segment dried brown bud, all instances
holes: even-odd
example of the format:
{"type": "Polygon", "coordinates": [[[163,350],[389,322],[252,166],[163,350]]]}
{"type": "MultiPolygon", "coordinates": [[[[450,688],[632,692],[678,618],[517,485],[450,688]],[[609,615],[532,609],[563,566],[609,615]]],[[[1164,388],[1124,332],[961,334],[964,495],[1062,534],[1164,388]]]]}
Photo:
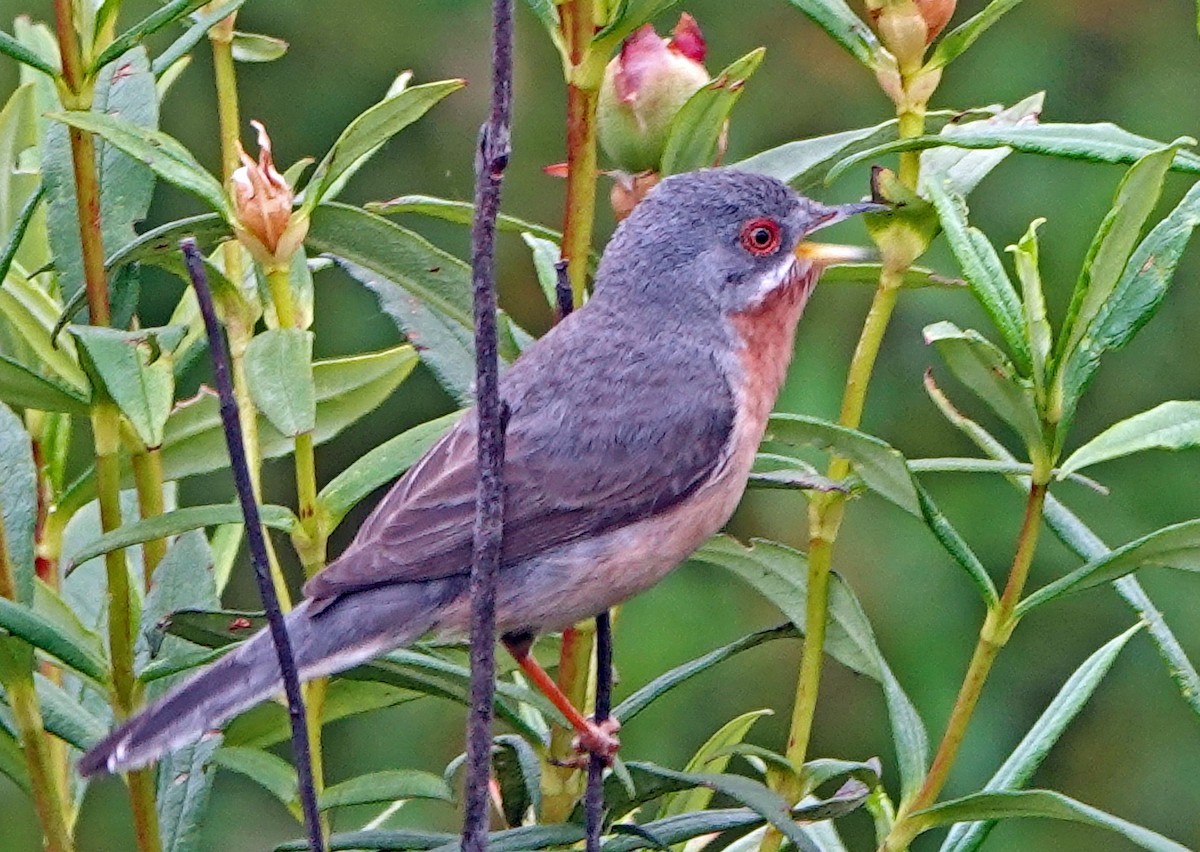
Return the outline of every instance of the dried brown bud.
{"type": "Polygon", "coordinates": [[[236,217],[234,228],[237,237],[258,261],[265,264],[286,263],[299,247],[307,231],[307,216],[293,215],[294,194],[283,176],[276,169],[273,161],[270,138],[261,122],[251,121],[258,134],[259,158],[257,163],[239,146],[240,157],[243,165],[231,175],[231,189],[236,217]]]}
{"type": "Polygon", "coordinates": [[[610,199],[615,218],[619,222],[627,218],[636,206],[654,186],[658,184],[661,179],[659,175],[653,172],[647,172],[636,175],[630,175],[618,172],[613,174],[615,181],[610,193],[610,199]]]}

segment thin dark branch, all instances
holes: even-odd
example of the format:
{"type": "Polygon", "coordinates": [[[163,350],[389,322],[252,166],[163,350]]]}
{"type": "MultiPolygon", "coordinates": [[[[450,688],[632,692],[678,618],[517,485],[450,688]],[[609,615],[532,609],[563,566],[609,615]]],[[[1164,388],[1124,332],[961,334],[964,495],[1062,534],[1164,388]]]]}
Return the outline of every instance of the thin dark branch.
{"type": "Polygon", "coordinates": [[[474,295],[478,429],[477,459],[479,472],[471,581],[471,706],[468,718],[465,805],[462,846],[463,852],[486,852],[488,841],[488,789],[491,772],[492,718],[494,693],[495,591],[502,547],[504,436],[506,415],[499,397],[494,245],[503,173],[509,159],[512,86],[512,0],[493,0],[493,83],[489,121],[482,126],[476,164],[475,210],[472,231],[472,276],[474,295]]]}
{"type": "Polygon", "coordinates": [[[293,753],[298,775],[299,793],[312,852],[324,852],[325,847],[320,823],[302,692],[290,640],[270,576],[265,539],[247,462],[237,404],[233,394],[228,353],[215,312],[202,257],[194,239],[188,238],[180,243],[205,324],[214,376],[220,402],[220,410],[235,483],[242,510],[251,560],[268,621],[269,629],[278,657],[291,724],[293,753]]]}
{"type": "Polygon", "coordinates": [[[568,273],[568,260],[561,259],[555,264],[556,276],[556,284],[555,291],[558,319],[561,320],[571,313],[574,307],[573,294],[568,273]]]}
{"type": "MultiPolygon", "coordinates": [[[[597,616],[595,620],[596,682],[595,721],[601,723],[608,719],[611,713],[612,671],[612,641],[610,612],[606,611],[597,616]]],[[[587,852],[600,852],[604,813],[603,773],[605,766],[605,759],[593,754],[589,758],[587,785],[585,797],[587,852]]]]}

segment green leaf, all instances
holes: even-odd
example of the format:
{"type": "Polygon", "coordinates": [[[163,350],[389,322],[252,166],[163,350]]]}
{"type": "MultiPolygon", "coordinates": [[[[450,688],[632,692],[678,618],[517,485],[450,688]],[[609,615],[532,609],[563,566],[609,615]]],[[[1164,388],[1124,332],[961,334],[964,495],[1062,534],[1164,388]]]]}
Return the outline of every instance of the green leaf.
{"type": "MultiPolygon", "coordinates": [[[[402,345],[374,353],[314,362],[313,369],[317,409],[314,442],[321,445],[377,407],[411,372],[418,359],[412,346],[402,345]]],[[[225,468],[229,464],[217,397],[211,391],[203,390],[196,397],[176,406],[166,424],[162,458],[166,479],[175,479],[225,468]]],[[[262,458],[276,458],[293,452],[294,440],[280,433],[263,418],[259,424],[262,458]]]]}
{"type": "Polygon", "coordinates": [[[995,324],[1020,369],[1027,372],[1030,368],[1031,358],[1024,332],[1023,308],[1017,293],[1004,269],[994,248],[983,233],[968,225],[966,204],[962,197],[951,192],[944,180],[929,180],[924,184],[930,200],[936,209],[947,239],[964,273],[973,293],[995,324]]]}
{"type": "Polygon", "coordinates": [[[245,358],[246,381],[252,399],[259,410],[279,432],[290,437],[314,430],[316,422],[316,394],[313,378],[312,353],[314,334],[310,331],[293,328],[273,328],[256,335],[246,349],[245,358]]]}
{"type": "Polygon", "coordinates": [[[157,634],[167,633],[203,647],[220,648],[246,639],[267,625],[264,613],[233,610],[221,610],[214,607],[199,609],[189,607],[175,609],[158,620],[153,629],[157,634]]]}
{"type": "Polygon", "coordinates": [[[21,63],[37,70],[53,78],[57,78],[61,70],[52,65],[35,52],[27,47],[9,33],[0,30],[0,52],[21,63]]]}
{"type": "MultiPolygon", "coordinates": [[[[1021,152],[1095,162],[1131,164],[1145,155],[1159,150],[1164,146],[1162,142],[1135,135],[1111,123],[1074,124],[1070,123],[1047,123],[1029,126],[972,130],[952,135],[926,135],[895,140],[845,158],[831,170],[826,180],[831,182],[857,163],[874,160],[893,153],[945,146],[978,149],[1008,147],[1021,152]]],[[[1172,165],[1173,170],[1200,174],[1200,157],[1190,152],[1179,151],[1172,165]]]]}
{"type": "Polygon", "coordinates": [[[463,413],[458,411],[420,424],[388,440],[371,450],[347,467],[321,490],[319,499],[329,518],[330,529],[335,528],[350,510],[373,491],[401,475],[427,451],[463,413]]]}
{"type": "Polygon", "coordinates": [[[759,782],[743,776],[719,773],[701,773],[679,772],[645,762],[628,763],[631,771],[635,770],[692,787],[703,787],[714,792],[718,792],[748,807],[762,817],[800,849],[808,848],[808,839],[791,817],[789,804],[777,794],[759,782]]]}
{"type": "MultiPolygon", "coordinates": [[[[1200,676],[1160,611],[1134,577],[1127,576],[1115,581],[1114,586],[1118,593],[1144,623],[1181,695],[1192,710],[1200,716],[1200,676]]],[[[1066,546],[1085,560],[1099,559],[1110,552],[1107,544],[1051,493],[1046,496],[1044,515],[1047,525],[1066,546]]],[[[978,424],[958,412],[936,385],[927,377],[926,388],[933,401],[952,424],[962,431],[988,455],[1002,461],[1013,461],[1013,457],[1003,445],[978,424]]],[[[1006,478],[1023,493],[1028,493],[1030,479],[1026,476],[1010,475],[1006,478]]]]}
{"type": "MultiPolygon", "coordinates": [[[[39,182],[34,190],[25,201],[0,251],[0,281],[4,280],[7,276],[31,222],[38,207],[45,194],[45,183],[39,182]]],[[[21,88],[18,92],[28,91],[32,93],[32,88],[21,88]]]]}
{"type": "MultiPolygon", "coordinates": [[[[321,714],[322,723],[326,725],[337,720],[379,709],[400,705],[424,696],[409,690],[382,683],[335,678],[328,684],[321,714]]],[[[225,746],[242,746],[262,749],[288,740],[292,732],[286,708],[275,702],[265,702],[238,716],[224,731],[225,746]]]]}
{"type": "Polygon", "coordinates": [[[542,777],[541,758],[528,741],[518,735],[506,734],[494,738],[493,769],[499,785],[505,818],[509,826],[520,826],[530,811],[536,816],[540,813],[542,800],[541,789],[542,777]]]}
{"type": "Polygon", "coordinates": [[[1165,527],[1115,549],[1036,591],[1019,604],[1016,611],[1018,617],[1041,605],[1057,599],[1065,595],[1117,579],[1146,565],[1152,565],[1200,572],[1200,518],[1165,527]]]}
{"type": "Polygon", "coordinates": [[[305,191],[303,208],[310,211],[329,194],[330,189],[355,171],[386,142],[401,130],[418,119],[449,94],[465,86],[465,80],[453,79],[404,89],[369,108],[351,122],[316,168],[305,191]]]}
{"type": "Polygon", "coordinates": [[[546,30],[552,34],[558,31],[560,23],[557,7],[553,0],[526,0],[526,5],[538,19],[546,30]]]}
{"type": "Polygon", "coordinates": [[[82,130],[96,134],[114,146],[147,166],[162,179],[198,196],[213,209],[228,219],[233,215],[221,183],[201,166],[192,154],[177,140],[161,131],[140,127],[117,115],[82,112],[53,113],[49,117],[82,130]]]}
{"type": "Polygon", "coordinates": [[[1100,307],[1085,334],[1060,368],[1063,400],[1063,422],[1068,423],[1076,401],[1091,379],[1104,352],[1122,349],[1153,315],[1165,294],[1183,252],[1200,220],[1200,184],[1195,184],[1177,206],[1151,230],[1134,251],[1110,296],[1100,307]]]}
{"type": "Polygon", "coordinates": [[[866,23],[859,19],[843,0],[788,0],[791,4],[799,9],[861,63],[869,68],[873,68],[880,63],[884,50],[866,23]]]}
{"type": "Polygon", "coordinates": [[[1053,331],[1047,316],[1039,265],[1037,230],[1046,220],[1040,218],[1033,221],[1018,243],[1007,247],[1007,251],[1012,252],[1017,274],[1022,286],[1022,303],[1026,338],[1029,343],[1031,355],[1031,373],[1037,398],[1045,400],[1045,389],[1050,379],[1048,370],[1053,344],[1053,331]]]}
{"type": "MultiPolygon", "coordinates": [[[[441,832],[434,832],[411,830],[382,830],[376,829],[334,834],[329,839],[327,848],[332,852],[369,849],[384,852],[388,850],[430,850],[437,849],[452,841],[457,842],[458,835],[441,832]]],[[[311,848],[307,839],[282,843],[275,847],[275,852],[304,852],[311,848]]],[[[576,839],[582,838],[582,831],[576,828],[576,839]]]]}
{"type": "Polygon", "coordinates": [[[1027,380],[1021,378],[1000,349],[973,330],[960,330],[951,323],[943,321],[927,326],[923,332],[926,343],[934,346],[957,378],[983,400],[1016,431],[1032,455],[1040,452],[1044,443],[1041,421],[1038,414],[1032,388],[1027,380]]]}
{"type": "Polygon", "coordinates": [[[453,794],[447,782],[437,775],[427,772],[409,769],[405,770],[387,770],[364,774],[325,789],[319,797],[319,809],[324,811],[345,806],[394,802],[411,799],[431,799],[449,802],[453,800],[453,794]]]}
{"type": "Polygon", "coordinates": [[[90,629],[82,623],[79,616],[66,599],[39,577],[34,583],[33,602],[32,606],[35,613],[48,621],[82,647],[87,648],[95,657],[104,658],[108,655],[106,645],[97,631],[90,629]]]}
{"type": "MultiPolygon", "coordinates": [[[[144,519],[134,520],[95,539],[69,555],[64,564],[68,573],[75,566],[109,552],[149,541],[178,535],[193,530],[225,524],[240,524],[244,518],[239,504],[234,503],[183,507],[144,519]]],[[[261,505],[259,509],[263,526],[291,533],[300,525],[292,511],[284,506],[261,505]]]]}
{"type": "Polygon", "coordinates": [[[17,604],[31,605],[34,596],[35,560],[35,535],[38,513],[38,482],[31,441],[23,421],[6,406],[0,403],[0,521],[3,525],[4,541],[13,581],[17,604]]]}
{"type": "Polygon", "coordinates": [[[171,269],[184,269],[177,264],[180,253],[179,244],[184,237],[194,237],[205,252],[209,250],[219,242],[231,236],[232,232],[229,225],[219,213],[206,213],[170,222],[147,231],[123,245],[106,259],[106,268],[110,269],[130,263],[148,263],[171,269]]]}
{"type": "MultiPolygon", "coordinates": [[[[84,276],[72,154],[67,127],[57,122],[46,122],[41,149],[41,163],[47,196],[46,223],[62,297],[68,299],[84,287],[84,276]]],[[[135,238],[135,225],[147,217],[155,183],[154,172],[104,139],[96,139],[97,178],[99,183],[101,228],[106,254],[135,238]]],[[[154,78],[144,49],[138,46],[102,69],[97,79],[91,117],[96,121],[120,121],[132,137],[142,137],[154,133],[158,123],[158,104],[154,78]]],[[[49,111],[60,108],[55,101],[40,108],[49,111]]]]}
{"type": "Polygon", "coordinates": [[[1021,817],[1039,817],[1077,822],[1113,831],[1142,848],[1156,852],[1187,852],[1185,847],[1161,835],[1084,804],[1055,791],[1043,790],[983,792],[939,804],[927,809],[913,813],[911,817],[923,830],[951,823],[1021,817]]]}
{"type": "MultiPolygon", "coordinates": [[[[724,773],[732,754],[728,747],[741,743],[755,722],[764,715],[771,715],[773,711],[764,709],[746,713],[733,718],[716,731],[695,753],[684,768],[687,773],[706,772],[724,773]]],[[[688,791],[670,794],[666,797],[659,811],[659,817],[665,817],[705,810],[711,801],[714,790],[707,787],[698,787],[688,791]]]]}
{"type": "MultiPolygon", "coordinates": [[[[622,701],[613,711],[613,715],[625,724],[632,718],[664,694],[682,683],[743,651],[777,639],[794,638],[800,635],[791,623],[781,626],[753,633],[687,662],[668,671],[641,687],[622,701]]],[[[706,562],[701,554],[699,559],[706,562]]]]}
{"type": "Polygon", "coordinates": [[[676,4],[679,0],[619,0],[606,25],[600,28],[593,38],[591,49],[603,55],[607,55],[613,51],[618,43],[635,30],[676,4]]]}
{"type": "Polygon", "coordinates": [[[981,35],[1004,15],[1018,5],[1022,0],[993,0],[984,9],[942,37],[939,41],[924,68],[928,69],[941,68],[965,52],[981,35]]]}
{"type": "Polygon", "coordinates": [[[89,712],[60,686],[40,673],[35,673],[34,678],[43,723],[46,730],[78,750],[85,751],[101,740],[108,732],[108,726],[89,712]]]}
{"type": "MultiPolygon", "coordinates": [[[[874,126],[790,142],[754,155],[744,160],[731,164],[730,168],[764,174],[793,185],[798,191],[804,192],[823,185],[827,173],[832,166],[848,156],[897,139],[898,121],[893,119],[874,126]]],[[[989,108],[964,113],[951,111],[933,111],[926,114],[926,131],[931,132],[939,130],[949,122],[994,115],[999,108],[989,108]]]]}
{"type": "Polygon", "coordinates": [[[138,44],[146,37],[187,15],[204,4],[208,0],[169,0],[149,15],[116,37],[93,61],[89,73],[93,74],[138,44]]]}
{"type": "Polygon", "coordinates": [[[406,294],[467,328],[472,328],[472,314],[469,269],[461,260],[439,249],[415,233],[374,214],[341,203],[321,204],[314,210],[306,244],[316,251],[329,253],[366,269],[402,289],[406,294]]]}
{"type": "Polygon", "coordinates": [[[277,799],[299,820],[301,816],[296,770],[280,757],[257,749],[223,746],[214,753],[213,760],[218,766],[238,773],[259,785],[277,799]]]}
{"type": "Polygon", "coordinates": [[[729,115],[744,89],[746,80],[757,70],[765,55],[765,48],[760,47],[737,60],[724,69],[709,83],[694,93],[683,105],[672,120],[661,162],[660,173],[665,176],[712,166],[716,156],[720,137],[725,130],[729,115]]]}
{"type": "MultiPolygon", "coordinates": [[[[845,263],[826,267],[821,275],[821,284],[826,285],[841,283],[859,283],[877,285],[882,271],[882,263],[845,263]]],[[[908,289],[939,287],[962,289],[967,283],[961,279],[945,276],[923,267],[908,267],[901,278],[901,287],[908,289]]]]}
{"type": "Polygon", "coordinates": [[[152,62],[151,69],[156,78],[164,74],[207,36],[208,32],[214,25],[238,10],[247,0],[227,0],[212,9],[193,16],[193,23],[152,62]]]}
{"type": "Polygon", "coordinates": [[[1071,454],[1061,465],[1058,476],[1061,479],[1082,468],[1147,450],[1164,450],[1175,451],[1200,447],[1200,401],[1168,401],[1154,408],[1125,419],[1113,425],[1071,454]]]}
{"type": "Polygon", "coordinates": [[[561,250],[557,242],[539,237],[530,232],[521,232],[522,239],[529,246],[538,282],[548,305],[553,309],[557,308],[558,300],[557,296],[558,274],[557,265],[561,258],[561,250]]]}
{"type": "Polygon", "coordinates": [[[160,447],[164,441],[164,429],[172,408],[174,396],[174,369],[170,354],[179,343],[185,331],[182,327],[171,326],[127,332],[104,327],[72,325],[70,329],[88,365],[109,396],[129,420],[143,443],[150,448],[160,447]]]}
{"type": "Polygon", "coordinates": [[[287,42],[281,39],[263,34],[235,31],[231,45],[234,61],[246,63],[264,63],[274,61],[284,56],[289,46],[287,42]]]}
{"type": "Polygon", "coordinates": [[[27,766],[21,746],[14,737],[0,726],[0,775],[7,777],[18,787],[28,795],[32,795],[32,787],[28,775],[27,766]]]}
{"type": "Polygon", "coordinates": [[[56,381],[74,390],[77,395],[88,397],[90,384],[79,364],[74,340],[61,341],[57,349],[51,335],[60,307],[44,288],[22,275],[13,267],[0,290],[0,311],[11,331],[27,348],[32,362],[26,367],[40,374],[44,370],[56,381]]]}
{"type": "MultiPolygon", "coordinates": [[[[964,198],[997,166],[1012,152],[1008,147],[979,150],[965,149],[944,146],[923,152],[920,156],[921,176],[918,191],[923,196],[929,195],[926,186],[929,182],[941,182],[951,192],[964,198]]],[[[1003,110],[973,121],[958,119],[947,122],[940,132],[940,136],[951,136],[958,133],[978,132],[991,128],[1035,125],[1043,108],[1044,93],[1038,92],[1003,110]]]]}
{"type": "MultiPolygon", "coordinates": [[[[1125,645],[1143,626],[1140,622],[1108,642],[1092,654],[1072,674],[1022,740],[983,788],[983,792],[1020,788],[1028,781],[1067,727],[1087,702],[1125,645]]],[[[995,825],[994,821],[956,823],[949,832],[941,848],[941,852],[969,852],[979,847],[995,825]]]]}
{"type": "Polygon", "coordinates": [[[1100,309],[1110,298],[1150,215],[1153,211],[1161,195],[1166,175],[1182,141],[1144,156],[1129,169],[1118,187],[1113,205],[1099,227],[1087,254],[1063,325],[1064,337],[1059,355],[1060,361],[1070,353],[1089,330],[1100,309]]]}
{"type": "Polygon", "coordinates": [[[65,665],[102,686],[108,683],[107,665],[104,659],[41,615],[26,607],[0,597],[0,627],[58,660],[65,665]]]}
{"type": "MultiPolygon", "coordinates": [[[[386,202],[369,202],[364,207],[370,212],[382,215],[411,214],[424,216],[467,226],[471,225],[474,208],[471,202],[459,201],[424,195],[405,195],[386,202]]],[[[556,244],[561,243],[562,233],[536,223],[503,214],[497,217],[497,230],[511,233],[528,233],[556,244]]]]}

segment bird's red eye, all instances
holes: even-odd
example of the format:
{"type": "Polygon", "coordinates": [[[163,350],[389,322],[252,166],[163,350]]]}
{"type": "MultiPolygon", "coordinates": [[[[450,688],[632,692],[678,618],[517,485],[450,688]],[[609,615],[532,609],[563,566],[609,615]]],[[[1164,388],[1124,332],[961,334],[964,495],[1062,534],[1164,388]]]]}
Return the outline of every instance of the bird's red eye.
{"type": "Polygon", "coordinates": [[[750,253],[757,256],[765,256],[773,253],[779,248],[781,240],[780,228],[777,222],[769,218],[756,218],[746,223],[741,230],[740,239],[742,246],[750,253]]]}

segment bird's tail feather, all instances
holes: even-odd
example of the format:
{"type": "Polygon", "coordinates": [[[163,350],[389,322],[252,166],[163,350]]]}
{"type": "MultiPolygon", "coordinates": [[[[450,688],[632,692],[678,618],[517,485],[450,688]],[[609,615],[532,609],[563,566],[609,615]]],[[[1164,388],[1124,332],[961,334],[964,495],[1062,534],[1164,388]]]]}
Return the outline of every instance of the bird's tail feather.
{"type": "MultiPolygon", "coordinates": [[[[144,767],[166,752],[196,740],[282,688],[277,653],[268,631],[264,629],[236,649],[169,691],[111,733],[82,757],[77,768],[85,776],[101,772],[120,772],[144,767]]],[[[286,623],[301,681],[342,671],[419,637],[432,626],[419,595],[407,595],[400,602],[376,591],[376,597],[352,595],[327,608],[315,608],[307,600],[287,615],[286,623]]]]}

